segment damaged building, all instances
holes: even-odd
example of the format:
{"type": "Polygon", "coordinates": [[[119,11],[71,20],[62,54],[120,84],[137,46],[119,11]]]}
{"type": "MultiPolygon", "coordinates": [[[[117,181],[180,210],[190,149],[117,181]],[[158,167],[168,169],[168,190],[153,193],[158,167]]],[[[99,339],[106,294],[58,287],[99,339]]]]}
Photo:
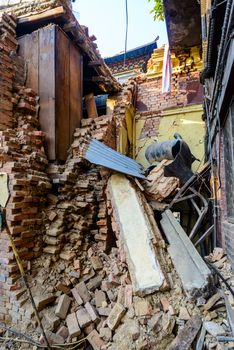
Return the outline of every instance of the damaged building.
{"type": "Polygon", "coordinates": [[[121,72],[121,62],[116,58],[104,61],[98,51],[94,36],[89,34],[88,28],[80,25],[75,17],[69,0],[3,0],[0,4],[0,204],[1,211],[0,248],[0,349],[38,349],[108,349],[115,350],[138,349],[177,350],[232,349],[234,344],[234,297],[232,212],[233,134],[232,82],[233,66],[232,34],[233,26],[233,6],[229,0],[221,3],[204,1],[164,1],[164,6],[170,50],[165,46],[158,48],[155,42],[129,53],[128,73],[121,72]],[[170,56],[171,66],[167,89],[163,89],[165,74],[165,52],[170,56]],[[131,68],[135,74],[121,85],[112,73],[132,75],[131,68]],[[136,73],[132,58],[138,60],[137,66],[141,69],[136,73]],[[215,29],[220,34],[213,39],[215,29]],[[217,69],[222,63],[222,73],[217,69]]]}

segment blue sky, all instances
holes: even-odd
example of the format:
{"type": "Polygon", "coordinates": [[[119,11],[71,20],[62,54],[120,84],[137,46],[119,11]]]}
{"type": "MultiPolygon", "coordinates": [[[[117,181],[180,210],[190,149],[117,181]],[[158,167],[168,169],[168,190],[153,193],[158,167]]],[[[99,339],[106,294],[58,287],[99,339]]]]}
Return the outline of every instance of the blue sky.
{"type": "MultiPolygon", "coordinates": [[[[98,38],[96,42],[100,52],[103,57],[111,56],[124,51],[125,43],[125,32],[126,28],[125,23],[125,0],[76,0],[73,4],[74,10],[79,12],[78,20],[80,24],[83,24],[89,27],[89,35],[93,34],[98,38]]],[[[128,40],[127,49],[131,49],[143,45],[152,41],[159,35],[158,47],[167,42],[167,37],[165,23],[156,21],[153,20],[153,15],[149,13],[153,6],[153,2],[148,3],[148,0],[128,0],[128,40]]]]}

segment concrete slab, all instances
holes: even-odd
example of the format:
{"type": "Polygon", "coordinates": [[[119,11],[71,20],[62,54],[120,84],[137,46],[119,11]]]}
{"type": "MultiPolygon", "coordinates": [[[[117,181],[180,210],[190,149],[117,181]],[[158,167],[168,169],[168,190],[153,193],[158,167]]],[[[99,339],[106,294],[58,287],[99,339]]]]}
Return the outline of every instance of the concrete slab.
{"type": "Polygon", "coordinates": [[[146,295],[154,292],[160,289],[164,281],[164,276],[157,259],[155,250],[152,244],[153,230],[140,198],[135,189],[124,175],[117,174],[110,177],[108,184],[108,190],[110,195],[115,217],[119,226],[121,236],[125,245],[126,257],[133,285],[134,293],[140,295],[146,295]]]}
{"type": "Polygon", "coordinates": [[[210,285],[212,281],[212,277],[211,272],[205,263],[185,232],[170,210],[166,210],[162,215],[161,224],[163,230],[166,236],[169,243],[168,251],[169,251],[171,257],[177,272],[182,282],[183,287],[186,292],[192,297],[197,297],[208,293],[210,285]]]}

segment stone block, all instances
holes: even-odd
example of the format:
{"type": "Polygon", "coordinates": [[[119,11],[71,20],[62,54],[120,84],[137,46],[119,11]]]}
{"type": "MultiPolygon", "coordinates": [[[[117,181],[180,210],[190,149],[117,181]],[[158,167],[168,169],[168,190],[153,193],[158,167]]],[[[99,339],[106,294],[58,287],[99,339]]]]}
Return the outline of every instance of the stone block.
{"type": "Polygon", "coordinates": [[[81,328],[84,328],[88,326],[92,321],[88,313],[85,308],[81,307],[77,310],[76,314],[78,322],[81,328]]]}
{"type": "Polygon", "coordinates": [[[138,317],[145,316],[151,316],[152,314],[152,308],[148,300],[144,299],[137,299],[134,303],[135,310],[136,316],[140,316],[138,317]]]}
{"type": "Polygon", "coordinates": [[[42,295],[40,296],[36,296],[34,299],[36,306],[38,310],[39,311],[43,310],[45,307],[53,302],[54,302],[55,298],[55,296],[53,295],[42,295]]]}
{"type": "Polygon", "coordinates": [[[68,328],[65,326],[61,326],[56,333],[56,335],[58,335],[62,337],[63,337],[64,340],[67,339],[68,335],[69,335],[68,328]]]}
{"type": "Polygon", "coordinates": [[[90,259],[94,270],[101,270],[103,268],[103,264],[101,260],[98,256],[92,256],[90,259]]]}
{"type": "Polygon", "coordinates": [[[118,326],[120,322],[126,311],[125,307],[123,305],[116,303],[111,312],[107,320],[107,324],[108,326],[111,330],[115,330],[118,326]]]}
{"type": "Polygon", "coordinates": [[[72,294],[74,298],[79,306],[83,304],[83,301],[78,292],[78,290],[75,286],[75,288],[71,289],[72,294]]]}
{"type": "Polygon", "coordinates": [[[99,318],[95,309],[88,301],[85,305],[85,308],[88,313],[90,317],[93,322],[97,322],[99,319],[99,318]]]}
{"type": "Polygon", "coordinates": [[[93,278],[91,279],[90,280],[87,284],[87,288],[90,290],[93,290],[97,288],[101,285],[102,281],[102,277],[98,275],[93,278]]]}
{"type": "Polygon", "coordinates": [[[75,286],[77,287],[75,287],[78,291],[79,296],[80,296],[85,304],[87,302],[90,301],[91,297],[85,283],[84,282],[80,282],[80,283],[75,286]]]}
{"type": "Polygon", "coordinates": [[[68,329],[68,330],[70,337],[75,337],[80,335],[81,333],[81,332],[75,312],[71,313],[72,314],[67,315],[66,322],[68,329]]]}
{"type": "Polygon", "coordinates": [[[103,340],[101,338],[99,334],[96,330],[94,330],[88,335],[87,339],[90,344],[93,348],[93,350],[100,350],[105,344],[103,340]]]}
{"type": "Polygon", "coordinates": [[[106,301],[106,297],[105,292],[104,292],[101,290],[96,289],[95,292],[95,299],[96,307],[102,307],[104,301],[105,303],[106,301]]]}
{"type": "Polygon", "coordinates": [[[98,312],[100,316],[104,316],[108,317],[110,315],[111,309],[112,308],[106,307],[101,307],[97,309],[98,312]]]}
{"type": "Polygon", "coordinates": [[[64,294],[60,296],[55,312],[55,314],[59,317],[63,319],[65,319],[71,302],[71,298],[70,298],[65,294],[64,294]]]}

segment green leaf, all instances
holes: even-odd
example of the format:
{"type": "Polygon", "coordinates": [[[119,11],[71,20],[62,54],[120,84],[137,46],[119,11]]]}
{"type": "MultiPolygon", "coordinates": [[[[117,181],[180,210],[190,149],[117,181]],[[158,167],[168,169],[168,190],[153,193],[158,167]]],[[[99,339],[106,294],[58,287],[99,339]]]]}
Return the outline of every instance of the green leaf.
{"type": "Polygon", "coordinates": [[[163,21],[164,19],[164,15],[163,0],[148,0],[148,2],[154,1],[152,2],[154,2],[154,6],[152,10],[149,12],[153,14],[153,16],[154,20],[158,20],[163,21]]]}

